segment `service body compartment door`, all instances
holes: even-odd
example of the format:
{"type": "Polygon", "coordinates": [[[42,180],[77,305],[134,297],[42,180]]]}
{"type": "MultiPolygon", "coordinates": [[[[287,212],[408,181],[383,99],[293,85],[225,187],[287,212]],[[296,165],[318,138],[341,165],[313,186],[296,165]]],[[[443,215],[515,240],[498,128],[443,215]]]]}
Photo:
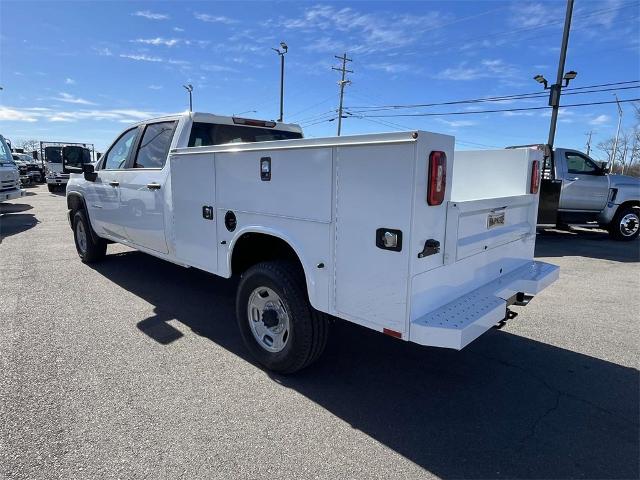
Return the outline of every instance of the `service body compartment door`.
{"type": "Polygon", "coordinates": [[[170,157],[171,178],[173,213],[173,222],[176,256],[179,261],[215,274],[217,270],[217,248],[215,202],[215,158],[213,152],[205,154],[175,154],[170,157]]]}
{"type": "Polygon", "coordinates": [[[357,322],[404,332],[407,312],[407,293],[409,274],[409,258],[411,246],[411,220],[415,147],[413,143],[388,145],[350,146],[336,147],[336,247],[335,270],[335,307],[336,311],[357,322]],[[402,234],[402,247],[398,250],[384,249],[377,245],[377,232],[380,228],[398,231],[402,234]]]}

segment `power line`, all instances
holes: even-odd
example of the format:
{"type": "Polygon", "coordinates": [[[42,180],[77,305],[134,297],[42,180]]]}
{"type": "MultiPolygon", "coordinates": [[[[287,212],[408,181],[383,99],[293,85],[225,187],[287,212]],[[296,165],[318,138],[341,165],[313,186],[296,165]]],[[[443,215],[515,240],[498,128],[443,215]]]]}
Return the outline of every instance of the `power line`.
{"type": "MultiPolygon", "coordinates": [[[[490,113],[542,110],[552,108],[548,106],[541,106],[539,107],[526,107],[506,109],[500,109],[454,112],[430,113],[416,113],[396,114],[374,115],[364,115],[363,118],[381,118],[404,117],[415,117],[438,116],[461,115],[466,115],[490,113]]],[[[616,103],[616,101],[602,101],[600,102],[591,102],[575,104],[561,105],[561,108],[588,106],[610,104],[616,103]]],[[[621,103],[640,101],[640,98],[634,98],[632,99],[620,100],[621,103]]]]}
{"type": "MultiPolygon", "coordinates": [[[[549,94],[537,92],[488,97],[483,97],[472,99],[450,101],[418,104],[405,104],[344,107],[347,109],[354,112],[359,110],[368,109],[365,111],[386,110],[426,107],[475,103],[496,102],[509,100],[530,99],[546,97],[549,94]]],[[[628,85],[634,83],[640,83],[640,79],[631,81],[619,82],[565,89],[565,95],[574,94],[606,92],[616,90],[620,90],[636,88],[640,88],[640,85],[604,89],[574,92],[575,90],[592,89],[621,85],[628,85]]]]}

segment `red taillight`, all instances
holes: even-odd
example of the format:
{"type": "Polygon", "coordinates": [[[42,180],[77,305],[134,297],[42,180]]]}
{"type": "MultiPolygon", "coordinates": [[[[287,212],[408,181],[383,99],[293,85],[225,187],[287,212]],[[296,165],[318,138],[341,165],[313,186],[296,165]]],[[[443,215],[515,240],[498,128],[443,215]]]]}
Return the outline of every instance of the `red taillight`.
{"type": "Polygon", "coordinates": [[[432,151],[429,157],[428,180],[427,199],[428,205],[439,205],[444,201],[446,186],[446,156],[444,152],[440,151],[432,151]]]}
{"type": "Polygon", "coordinates": [[[540,162],[537,160],[532,161],[531,183],[530,188],[530,193],[537,194],[539,189],[540,179],[540,162]]]}

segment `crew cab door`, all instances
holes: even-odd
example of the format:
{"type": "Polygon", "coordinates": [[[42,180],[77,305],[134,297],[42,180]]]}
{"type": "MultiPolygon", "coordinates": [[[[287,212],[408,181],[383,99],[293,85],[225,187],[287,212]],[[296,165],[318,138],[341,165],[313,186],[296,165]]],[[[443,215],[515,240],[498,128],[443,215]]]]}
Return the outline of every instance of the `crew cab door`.
{"type": "Polygon", "coordinates": [[[105,234],[118,240],[126,238],[120,210],[120,178],[133,152],[138,134],[138,126],[126,131],[118,138],[101,159],[96,170],[96,177],[94,181],[88,181],[84,184],[87,207],[92,225],[98,234],[105,234]]]}
{"type": "Polygon", "coordinates": [[[162,253],[168,253],[165,231],[165,199],[167,187],[168,169],[167,158],[177,121],[165,121],[152,123],[142,126],[139,138],[135,148],[135,153],[132,157],[127,167],[120,176],[120,207],[124,229],[127,239],[133,244],[162,253]]]}
{"type": "Polygon", "coordinates": [[[565,210],[592,211],[601,211],[606,204],[609,188],[608,178],[604,173],[601,167],[588,157],[580,152],[568,150],[556,151],[556,160],[562,173],[562,188],[560,198],[560,209],[565,210]]]}

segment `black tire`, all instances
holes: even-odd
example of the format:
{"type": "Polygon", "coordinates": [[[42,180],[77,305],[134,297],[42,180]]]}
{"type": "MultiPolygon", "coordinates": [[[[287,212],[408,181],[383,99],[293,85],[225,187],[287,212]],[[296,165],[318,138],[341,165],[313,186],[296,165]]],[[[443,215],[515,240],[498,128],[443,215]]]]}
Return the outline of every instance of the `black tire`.
{"type": "Polygon", "coordinates": [[[87,217],[84,210],[77,210],[73,217],[73,224],[74,240],[78,254],[84,263],[94,263],[103,259],[106,253],[107,243],[104,239],[99,238],[93,234],[87,217]],[[84,243],[81,239],[82,232],[84,232],[84,243]],[[82,229],[78,228],[81,224],[82,229]]]}
{"type": "Polygon", "coordinates": [[[237,292],[236,303],[236,315],[241,334],[245,344],[253,357],[268,370],[283,374],[291,374],[306,367],[318,359],[324,350],[327,341],[329,324],[326,315],[314,309],[309,303],[304,274],[299,266],[290,261],[277,260],[257,264],[248,269],[242,276],[237,292]],[[289,320],[289,326],[287,340],[282,351],[270,352],[262,346],[253,334],[248,311],[250,298],[253,292],[262,287],[270,289],[278,295],[289,320]]]}
{"type": "Polygon", "coordinates": [[[630,241],[636,239],[640,233],[640,207],[629,206],[619,208],[608,228],[609,234],[613,239],[621,241],[630,241]],[[630,234],[630,229],[635,231],[630,234]]]}
{"type": "Polygon", "coordinates": [[[56,189],[56,186],[53,184],[49,184],[47,185],[49,192],[54,193],[56,189]]]}

